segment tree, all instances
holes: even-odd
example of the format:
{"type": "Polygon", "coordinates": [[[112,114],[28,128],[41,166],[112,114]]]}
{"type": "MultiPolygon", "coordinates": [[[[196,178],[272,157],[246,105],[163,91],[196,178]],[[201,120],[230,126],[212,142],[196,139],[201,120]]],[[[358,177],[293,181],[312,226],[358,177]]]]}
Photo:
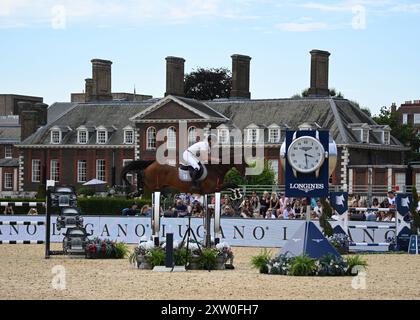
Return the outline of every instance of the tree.
{"type": "Polygon", "coordinates": [[[412,225],[412,232],[413,234],[417,234],[418,230],[420,230],[420,216],[418,210],[417,212],[418,201],[419,203],[419,198],[416,187],[414,186],[413,185],[412,192],[412,200],[413,198],[412,204],[410,210],[412,217],[413,220],[412,225]]]}
{"type": "Polygon", "coordinates": [[[264,168],[261,174],[257,175],[254,175],[250,177],[249,182],[250,185],[274,185],[276,182],[276,174],[269,164],[267,160],[264,164],[264,168]]]}
{"type": "Polygon", "coordinates": [[[231,72],[225,68],[213,68],[209,69],[199,68],[185,75],[185,85],[184,89],[186,97],[201,100],[211,100],[221,98],[229,98],[232,87],[232,79],[231,72]]]}
{"type": "Polygon", "coordinates": [[[420,139],[411,124],[401,124],[400,121],[398,112],[392,112],[388,107],[382,107],[379,114],[374,116],[373,119],[377,124],[382,125],[386,125],[390,126],[391,130],[391,135],[398,139],[404,145],[411,148],[409,155],[409,160],[419,160],[420,158],[418,151],[420,147],[420,139]]]}
{"type": "Polygon", "coordinates": [[[245,179],[235,167],[234,167],[231,169],[225,174],[224,179],[224,183],[227,184],[234,184],[239,186],[240,185],[244,185],[246,184],[246,180],[245,179]]]}

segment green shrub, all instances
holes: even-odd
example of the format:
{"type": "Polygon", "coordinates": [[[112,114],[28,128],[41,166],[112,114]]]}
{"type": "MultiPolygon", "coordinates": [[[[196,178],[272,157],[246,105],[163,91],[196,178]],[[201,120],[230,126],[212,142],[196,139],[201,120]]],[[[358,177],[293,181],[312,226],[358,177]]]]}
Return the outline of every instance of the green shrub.
{"type": "Polygon", "coordinates": [[[310,276],[315,274],[316,270],[316,260],[309,257],[305,255],[301,255],[303,256],[298,256],[293,258],[290,263],[290,270],[289,274],[293,276],[310,276]]]}
{"type": "Polygon", "coordinates": [[[269,269],[268,268],[268,264],[270,263],[271,259],[271,252],[266,249],[265,249],[261,251],[259,255],[252,257],[251,262],[252,267],[259,270],[261,274],[262,273],[268,273],[269,269]]]}
{"type": "Polygon", "coordinates": [[[218,251],[214,249],[210,248],[204,248],[202,251],[202,255],[199,256],[198,263],[201,269],[211,270],[214,269],[217,263],[217,261],[218,251]]]}
{"type": "Polygon", "coordinates": [[[317,275],[322,276],[342,276],[346,274],[347,272],[347,263],[340,257],[338,257],[332,254],[326,254],[328,255],[322,257],[316,262],[317,270],[317,275]]]}
{"type": "Polygon", "coordinates": [[[290,271],[290,263],[293,258],[291,258],[284,254],[280,254],[280,255],[270,261],[269,266],[269,273],[272,274],[287,275],[290,271]]]}
{"type": "Polygon", "coordinates": [[[174,261],[176,266],[180,266],[185,265],[187,264],[187,260],[191,260],[189,258],[190,258],[191,252],[188,252],[188,258],[187,256],[187,251],[185,247],[181,247],[183,248],[175,249],[174,252],[174,261]]]}
{"type": "Polygon", "coordinates": [[[165,250],[161,248],[156,248],[156,249],[151,251],[151,253],[149,257],[149,262],[153,267],[156,266],[160,266],[164,265],[165,261],[165,250]]]}
{"type": "Polygon", "coordinates": [[[345,260],[348,266],[348,274],[350,274],[353,272],[353,268],[357,266],[361,267],[366,269],[368,266],[368,262],[363,259],[362,259],[360,255],[353,255],[355,256],[350,256],[346,257],[346,260],[345,260]]]}
{"type": "Polygon", "coordinates": [[[128,245],[123,242],[117,242],[115,245],[115,255],[117,259],[123,259],[128,256],[129,250],[128,245]]]}
{"type": "Polygon", "coordinates": [[[77,189],[77,194],[80,195],[89,196],[93,196],[95,194],[95,190],[93,188],[89,187],[81,187],[77,189]]]}

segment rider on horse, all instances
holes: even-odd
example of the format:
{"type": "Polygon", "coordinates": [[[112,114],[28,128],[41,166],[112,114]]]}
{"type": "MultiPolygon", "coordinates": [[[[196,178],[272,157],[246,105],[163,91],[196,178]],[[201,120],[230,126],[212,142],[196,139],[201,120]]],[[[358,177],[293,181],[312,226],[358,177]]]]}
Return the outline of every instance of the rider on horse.
{"type": "Polygon", "coordinates": [[[200,156],[207,154],[209,157],[211,154],[211,148],[214,147],[217,142],[217,138],[215,134],[210,134],[205,141],[201,141],[194,144],[184,151],[183,155],[183,159],[190,167],[190,173],[192,181],[192,191],[196,192],[200,190],[199,181],[198,182],[201,165],[200,156]]]}

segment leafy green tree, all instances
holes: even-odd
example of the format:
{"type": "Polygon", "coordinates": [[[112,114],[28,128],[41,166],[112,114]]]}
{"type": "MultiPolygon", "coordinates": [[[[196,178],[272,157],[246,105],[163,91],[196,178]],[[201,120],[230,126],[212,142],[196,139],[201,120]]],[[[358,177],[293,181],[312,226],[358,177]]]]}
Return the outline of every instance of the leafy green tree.
{"type": "Polygon", "coordinates": [[[224,179],[224,183],[229,184],[227,183],[231,184],[230,183],[238,185],[244,185],[246,184],[246,180],[234,166],[233,168],[228,171],[225,175],[224,179]]]}
{"type": "Polygon", "coordinates": [[[250,185],[272,185],[276,183],[276,174],[269,164],[267,160],[264,164],[264,168],[261,174],[257,175],[254,175],[250,177],[249,182],[250,185]]]}
{"type": "Polygon", "coordinates": [[[333,212],[329,202],[324,198],[320,198],[320,199],[322,206],[322,213],[320,217],[319,222],[325,236],[330,237],[333,235],[333,229],[331,225],[328,220],[328,219],[332,217],[332,212],[333,212]]]}
{"type": "Polygon", "coordinates": [[[199,68],[185,75],[185,97],[201,100],[211,100],[221,98],[229,98],[232,87],[232,79],[231,72],[225,68],[213,68],[207,69],[203,68],[199,68]]]}

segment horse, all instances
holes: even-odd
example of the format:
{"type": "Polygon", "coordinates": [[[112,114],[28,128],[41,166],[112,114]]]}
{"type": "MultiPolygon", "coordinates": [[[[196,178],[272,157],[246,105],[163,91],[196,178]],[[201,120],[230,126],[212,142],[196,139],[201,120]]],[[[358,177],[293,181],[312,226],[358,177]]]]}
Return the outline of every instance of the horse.
{"type": "MultiPolygon", "coordinates": [[[[127,178],[127,173],[132,172],[137,174],[137,191],[140,192],[144,187],[151,191],[164,191],[170,188],[182,193],[187,193],[192,192],[192,181],[182,181],[179,177],[179,167],[165,164],[161,164],[156,161],[137,160],[129,163],[123,167],[121,175],[122,179],[125,183],[127,189],[130,189],[131,184],[127,178]]],[[[245,165],[218,164],[206,164],[207,177],[200,182],[200,188],[195,193],[203,195],[218,192],[229,189],[234,189],[238,187],[236,184],[223,182],[224,176],[232,167],[236,167],[243,177],[245,174],[245,165]]]]}

